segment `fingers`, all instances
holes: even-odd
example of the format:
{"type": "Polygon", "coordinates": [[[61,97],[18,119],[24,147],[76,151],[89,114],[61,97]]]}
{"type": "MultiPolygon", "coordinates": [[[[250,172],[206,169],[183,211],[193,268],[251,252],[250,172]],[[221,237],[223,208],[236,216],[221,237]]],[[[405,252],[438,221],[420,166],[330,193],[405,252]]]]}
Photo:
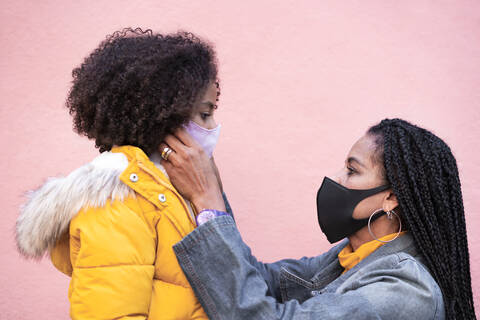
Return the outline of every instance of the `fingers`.
{"type": "Polygon", "coordinates": [[[167,135],[164,140],[165,143],[176,152],[180,152],[182,149],[186,147],[186,145],[184,145],[182,141],[181,141],[174,135],[167,135]]]}
{"type": "Polygon", "coordinates": [[[190,147],[194,147],[198,146],[197,142],[190,136],[184,128],[178,128],[174,133],[175,136],[185,145],[190,147]]]}
{"type": "Polygon", "coordinates": [[[182,149],[186,151],[185,147],[189,148],[200,149],[202,149],[201,148],[195,140],[188,133],[184,128],[178,128],[174,133],[169,135],[164,139],[167,144],[178,153],[180,153],[182,149]]]}
{"type": "Polygon", "coordinates": [[[182,163],[186,161],[190,161],[197,156],[203,156],[203,150],[185,130],[184,128],[179,129],[173,134],[166,136],[163,142],[159,146],[159,151],[162,155],[162,153],[166,147],[167,147],[173,150],[169,153],[167,157],[168,160],[162,159],[162,165],[168,161],[176,167],[182,166],[182,163]]]}
{"type": "Polygon", "coordinates": [[[162,165],[166,172],[169,177],[169,178],[172,183],[172,180],[175,176],[177,174],[176,171],[177,167],[170,161],[170,157],[168,161],[166,161],[162,159],[162,165]]]}
{"type": "Polygon", "coordinates": [[[167,173],[174,168],[174,165],[169,161],[162,160],[162,164],[165,169],[167,172],[167,173]]]}
{"type": "Polygon", "coordinates": [[[167,148],[171,150],[169,154],[168,152],[168,155],[164,155],[167,157],[167,160],[162,156],[161,164],[165,166],[165,164],[169,162],[175,165],[176,164],[178,164],[177,157],[177,155],[174,149],[170,146],[164,142],[162,142],[159,146],[158,151],[159,149],[160,154],[163,155],[166,148],[167,148]]]}

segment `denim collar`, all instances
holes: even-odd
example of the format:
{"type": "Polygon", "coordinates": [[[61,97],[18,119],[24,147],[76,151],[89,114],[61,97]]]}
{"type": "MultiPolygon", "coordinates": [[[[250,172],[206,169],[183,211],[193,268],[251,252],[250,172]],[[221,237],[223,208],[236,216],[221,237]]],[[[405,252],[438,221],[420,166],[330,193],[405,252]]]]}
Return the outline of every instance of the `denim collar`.
{"type": "Polygon", "coordinates": [[[315,286],[320,287],[332,286],[336,288],[353,275],[360,269],[375,261],[380,258],[390,255],[402,252],[413,256],[417,256],[418,252],[415,246],[413,237],[407,232],[406,234],[384,245],[373,252],[354,267],[346,272],[342,274],[343,270],[338,260],[338,253],[350,242],[346,239],[344,240],[333,248],[332,247],[332,252],[337,254],[332,256],[332,260],[310,280],[315,283],[315,286]]]}

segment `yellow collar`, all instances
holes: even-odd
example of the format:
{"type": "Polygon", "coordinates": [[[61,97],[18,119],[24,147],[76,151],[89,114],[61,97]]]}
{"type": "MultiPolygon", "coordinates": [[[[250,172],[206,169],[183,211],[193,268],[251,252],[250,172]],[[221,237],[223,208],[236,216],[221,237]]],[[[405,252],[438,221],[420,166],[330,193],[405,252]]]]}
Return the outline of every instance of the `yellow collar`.
{"type": "MultiPolygon", "coordinates": [[[[157,208],[162,209],[169,205],[169,201],[161,201],[158,194],[165,194],[167,189],[176,196],[187,213],[191,223],[196,226],[194,215],[195,215],[190,206],[180,194],[176,190],[165,173],[154,164],[144,152],[143,150],[137,147],[128,145],[116,146],[111,149],[111,153],[123,153],[127,158],[129,163],[126,169],[120,174],[120,180],[136,192],[155,205],[157,208]],[[139,182],[130,180],[133,173],[139,182]]],[[[171,219],[176,221],[173,212],[171,219]]],[[[170,212],[168,209],[166,212],[170,212]]]]}
{"type": "MultiPolygon", "coordinates": [[[[345,269],[344,273],[356,266],[357,264],[373,252],[384,244],[386,244],[376,240],[371,241],[363,244],[354,252],[350,243],[344,248],[339,252],[338,257],[339,262],[341,266],[345,269]]],[[[385,241],[392,240],[398,233],[393,233],[378,239],[380,240],[385,241]]],[[[398,236],[402,236],[406,232],[401,232],[398,236]]]]}

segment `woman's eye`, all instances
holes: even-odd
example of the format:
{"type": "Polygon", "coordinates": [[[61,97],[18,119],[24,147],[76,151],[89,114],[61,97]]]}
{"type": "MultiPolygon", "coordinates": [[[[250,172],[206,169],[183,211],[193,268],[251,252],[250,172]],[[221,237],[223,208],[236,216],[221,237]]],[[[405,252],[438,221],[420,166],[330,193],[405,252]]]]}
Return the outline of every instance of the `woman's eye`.
{"type": "Polygon", "coordinates": [[[201,117],[204,121],[205,120],[209,117],[210,117],[210,114],[208,113],[201,113],[201,117]]]}
{"type": "Polygon", "coordinates": [[[352,168],[351,167],[347,167],[347,172],[348,170],[347,175],[349,176],[355,173],[355,170],[352,168]]]}

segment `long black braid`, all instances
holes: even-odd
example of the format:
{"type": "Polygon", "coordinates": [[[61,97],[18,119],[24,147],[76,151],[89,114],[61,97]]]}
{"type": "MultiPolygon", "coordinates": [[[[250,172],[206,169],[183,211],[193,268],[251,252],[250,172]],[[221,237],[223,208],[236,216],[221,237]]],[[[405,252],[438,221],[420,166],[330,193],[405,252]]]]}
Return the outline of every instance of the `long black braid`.
{"type": "Polygon", "coordinates": [[[399,202],[400,211],[407,230],[411,233],[417,246],[425,259],[426,264],[442,291],[447,319],[476,319],[472,294],[467,237],[461,188],[456,161],[450,149],[446,143],[429,131],[399,119],[386,119],[369,129],[368,133],[376,138],[377,154],[384,163],[385,177],[390,183],[399,202]]]}

